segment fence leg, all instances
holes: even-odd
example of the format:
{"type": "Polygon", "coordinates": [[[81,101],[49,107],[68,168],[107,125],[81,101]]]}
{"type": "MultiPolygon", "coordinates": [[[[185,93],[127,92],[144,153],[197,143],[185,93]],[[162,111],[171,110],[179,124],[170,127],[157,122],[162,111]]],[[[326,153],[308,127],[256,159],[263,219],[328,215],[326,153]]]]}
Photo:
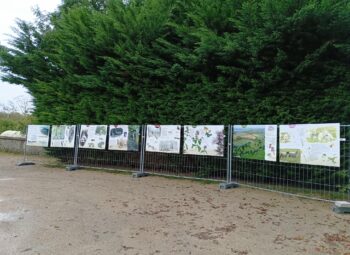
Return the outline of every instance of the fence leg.
{"type": "Polygon", "coordinates": [[[220,183],[219,188],[222,189],[228,189],[235,188],[239,186],[238,183],[232,182],[232,157],[233,159],[232,150],[232,143],[233,139],[232,132],[232,125],[228,125],[228,133],[227,137],[228,141],[227,146],[227,178],[225,183],[220,183]]]}
{"type": "Polygon", "coordinates": [[[332,208],[334,212],[339,213],[350,213],[350,202],[344,201],[336,201],[334,204],[333,208],[332,208]]]}
{"type": "MultiPolygon", "coordinates": [[[[345,158],[344,160],[344,164],[347,164],[348,178],[348,184],[347,197],[347,201],[335,201],[332,210],[337,213],[350,213],[350,173],[350,162],[347,162],[345,158]]],[[[350,154],[350,145],[348,148],[347,144],[344,143],[345,151],[350,154]]],[[[349,138],[345,137],[343,141],[345,142],[349,138]]],[[[346,131],[345,134],[347,135],[346,131]]]]}
{"type": "Polygon", "coordinates": [[[141,143],[140,160],[140,167],[138,172],[134,172],[132,175],[133,178],[138,178],[147,176],[148,174],[144,172],[144,158],[146,145],[146,141],[147,125],[142,125],[141,134],[141,143]]]}
{"type": "Polygon", "coordinates": [[[27,154],[27,143],[28,131],[28,127],[27,125],[26,134],[26,138],[24,144],[23,157],[23,161],[18,163],[17,162],[17,166],[24,166],[31,165],[35,165],[35,163],[30,161],[28,161],[27,154]]]}
{"type": "Polygon", "coordinates": [[[72,171],[80,169],[80,166],[78,164],[78,158],[79,148],[80,130],[80,125],[77,125],[76,128],[76,134],[74,146],[74,156],[73,165],[68,165],[66,168],[67,171],[72,171]]]}
{"type": "MultiPolygon", "coordinates": [[[[346,135],[345,138],[348,144],[347,149],[349,151],[347,151],[349,158],[346,163],[346,159],[344,159],[344,164],[346,164],[347,162],[348,168],[348,179],[347,196],[347,201],[350,202],[350,159],[349,161],[350,157],[350,142],[348,141],[350,138],[348,135],[348,131],[347,133],[346,131],[346,135]]],[[[347,128],[346,130],[347,131],[347,128]]]]}

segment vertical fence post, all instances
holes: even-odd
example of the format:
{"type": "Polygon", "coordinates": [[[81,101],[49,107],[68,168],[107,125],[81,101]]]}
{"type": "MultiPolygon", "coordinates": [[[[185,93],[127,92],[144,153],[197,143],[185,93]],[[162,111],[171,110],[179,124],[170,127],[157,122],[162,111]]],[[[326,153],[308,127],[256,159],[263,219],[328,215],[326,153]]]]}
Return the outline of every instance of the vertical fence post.
{"type": "Polygon", "coordinates": [[[147,128],[144,124],[142,127],[141,137],[142,135],[141,141],[141,145],[140,162],[140,173],[144,174],[144,163],[145,147],[145,143],[147,128]]]}
{"type": "Polygon", "coordinates": [[[348,165],[348,178],[347,195],[347,201],[350,202],[350,135],[348,135],[350,132],[350,125],[346,125],[345,128],[345,136],[346,142],[348,146],[346,146],[344,147],[348,149],[348,159],[345,155],[344,159],[344,163],[348,165]]]}
{"type": "Polygon", "coordinates": [[[221,183],[219,186],[220,189],[228,189],[238,187],[238,184],[234,182],[232,182],[232,163],[233,153],[232,149],[233,137],[233,129],[232,125],[228,125],[227,138],[227,167],[226,172],[227,176],[226,181],[225,183],[221,183]]]}
{"type": "Polygon", "coordinates": [[[228,134],[227,151],[227,183],[231,183],[232,177],[232,129],[231,125],[228,125],[228,134]]]}
{"type": "Polygon", "coordinates": [[[71,171],[79,169],[81,167],[78,164],[78,159],[79,147],[80,131],[81,125],[76,125],[76,132],[75,137],[74,150],[73,161],[73,165],[68,165],[66,168],[67,171],[71,171]]]}
{"type": "Polygon", "coordinates": [[[145,152],[146,144],[146,143],[147,125],[142,125],[141,134],[140,158],[139,167],[139,171],[132,174],[132,175],[134,178],[138,178],[147,176],[147,175],[144,171],[145,152]]]}
{"type": "Polygon", "coordinates": [[[26,134],[24,143],[23,152],[23,161],[18,163],[17,162],[17,166],[36,165],[34,164],[36,163],[29,161],[28,162],[27,151],[27,145],[28,129],[28,125],[26,128],[26,134]]]}
{"type": "Polygon", "coordinates": [[[334,212],[339,213],[350,213],[350,141],[349,143],[350,138],[348,135],[348,130],[350,126],[350,125],[342,125],[343,128],[344,126],[344,137],[340,140],[344,142],[344,154],[342,158],[340,159],[343,159],[344,169],[347,168],[346,170],[348,175],[346,189],[347,197],[345,201],[335,201],[333,208],[332,208],[334,212]]]}

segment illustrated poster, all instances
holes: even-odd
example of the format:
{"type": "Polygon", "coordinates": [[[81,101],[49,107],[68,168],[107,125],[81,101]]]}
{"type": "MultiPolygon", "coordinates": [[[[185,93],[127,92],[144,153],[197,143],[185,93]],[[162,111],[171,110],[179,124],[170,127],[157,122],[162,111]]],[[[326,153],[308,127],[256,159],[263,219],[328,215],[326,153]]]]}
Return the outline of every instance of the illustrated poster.
{"type": "Polygon", "coordinates": [[[152,152],[175,153],[180,153],[180,146],[181,126],[179,125],[147,125],[146,147],[146,151],[152,152]]]}
{"type": "Polygon", "coordinates": [[[30,146],[44,147],[48,147],[49,143],[49,139],[50,127],[49,125],[28,125],[27,134],[27,145],[30,146]]]}
{"type": "Polygon", "coordinates": [[[224,125],[196,125],[198,126],[190,125],[186,125],[184,128],[184,145],[183,149],[185,154],[201,155],[220,156],[224,156],[224,141],[225,137],[224,132],[224,125]]]}
{"type": "Polygon", "coordinates": [[[76,126],[74,125],[53,125],[51,131],[51,147],[73,148],[74,148],[76,131],[76,126]]]}
{"type": "Polygon", "coordinates": [[[107,125],[81,125],[80,135],[79,144],[79,148],[99,149],[103,150],[106,146],[107,130],[107,125]]]}
{"type": "Polygon", "coordinates": [[[235,125],[233,135],[233,148],[234,156],[242,158],[272,161],[276,161],[277,139],[277,125],[235,125]]]}
{"type": "Polygon", "coordinates": [[[340,124],[300,124],[298,125],[280,125],[280,135],[279,133],[280,147],[279,156],[281,162],[296,163],[313,165],[317,165],[339,167],[340,165],[340,124]]]}
{"type": "Polygon", "coordinates": [[[139,149],[140,131],[140,126],[138,125],[110,125],[109,128],[109,142],[108,149],[111,150],[134,151],[138,151],[139,149]]]}

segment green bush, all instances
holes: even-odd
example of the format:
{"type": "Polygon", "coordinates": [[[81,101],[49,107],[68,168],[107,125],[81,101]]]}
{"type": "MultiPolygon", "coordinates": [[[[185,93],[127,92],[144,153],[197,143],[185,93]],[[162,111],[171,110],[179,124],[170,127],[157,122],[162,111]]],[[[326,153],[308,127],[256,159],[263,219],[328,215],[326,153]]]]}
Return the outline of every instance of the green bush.
{"type": "Polygon", "coordinates": [[[27,125],[33,122],[34,120],[33,116],[27,115],[23,115],[15,113],[10,114],[0,113],[0,134],[5,131],[10,130],[20,131],[23,133],[25,133],[27,125]]]}
{"type": "Polygon", "coordinates": [[[350,117],[350,2],[346,0],[185,0],[132,0],[128,1],[116,0],[64,0],[58,11],[47,16],[37,12],[37,21],[33,24],[18,20],[18,29],[11,42],[11,47],[0,47],[0,65],[5,73],[4,80],[17,84],[23,84],[35,98],[35,115],[41,123],[177,123],[181,124],[224,123],[256,124],[270,123],[340,122],[347,123],[350,117]]]}

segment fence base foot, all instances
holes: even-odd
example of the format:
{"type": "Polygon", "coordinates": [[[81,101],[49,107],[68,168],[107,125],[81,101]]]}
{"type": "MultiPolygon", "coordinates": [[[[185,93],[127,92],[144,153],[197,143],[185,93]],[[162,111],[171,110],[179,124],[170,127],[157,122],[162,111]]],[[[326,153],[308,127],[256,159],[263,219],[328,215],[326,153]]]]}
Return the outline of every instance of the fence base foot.
{"type": "Polygon", "coordinates": [[[135,172],[132,174],[133,179],[134,178],[139,178],[148,176],[148,174],[147,173],[135,172]]]}
{"type": "Polygon", "coordinates": [[[67,172],[68,171],[72,171],[80,169],[80,166],[76,165],[70,165],[66,167],[67,172]]]}
{"type": "Polygon", "coordinates": [[[219,188],[222,190],[230,189],[239,187],[239,184],[234,182],[229,182],[231,183],[220,183],[219,188]]]}
{"type": "Polygon", "coordinates": [[[17,163],[17,166],[22,166],[35,165],[35,163],[34,162],[26,161],[24,162],[17,163]]]}
{"type": "Polygon", "coordinates": [[[350,213],[350,202],[344,201],[336,201],[332,209],[333,209],[334,212],[339,213],[350,213]]]}

